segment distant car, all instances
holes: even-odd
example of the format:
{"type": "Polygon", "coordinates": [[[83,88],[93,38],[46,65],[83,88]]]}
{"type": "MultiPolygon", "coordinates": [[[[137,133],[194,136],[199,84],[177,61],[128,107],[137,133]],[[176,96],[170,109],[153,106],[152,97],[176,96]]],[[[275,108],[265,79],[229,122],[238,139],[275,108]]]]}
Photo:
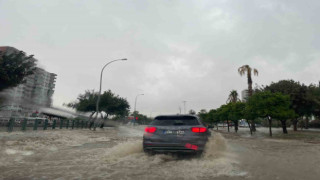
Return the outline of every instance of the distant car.
{"type": "Polygon", "coordinates": [[[145,129],[145,133],[143,137],[143,150],[148,153],[157,153],[155,152],[164,153],[172,152],[175,153],[192,153],[200,155],[203,152],[209,136],[211,135],[210,131],[201,123],[198,117],[191,115],[162,115],[154,118],[154,119],[145,129]]]}

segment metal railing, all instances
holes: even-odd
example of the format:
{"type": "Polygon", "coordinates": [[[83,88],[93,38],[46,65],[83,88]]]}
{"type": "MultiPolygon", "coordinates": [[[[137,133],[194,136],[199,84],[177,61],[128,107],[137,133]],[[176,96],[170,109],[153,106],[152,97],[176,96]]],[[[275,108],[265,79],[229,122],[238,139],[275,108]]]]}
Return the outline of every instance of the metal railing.
{"type": "Polygon", "coordinates": [[[69,119],[50,120],[42,118],[37,118],[31,119],[25,118],[21,120],[16,120],[15,118],[11,118],[7,120],[0,119],[0,132],[7,131],[7,132],[20,131],[28,131],[32,130],[35,131],[40,130],[44,130],[53,129],[51,130],[58,129],[84,129],[88,128],[89,124],[87,120],[69,119]]]}

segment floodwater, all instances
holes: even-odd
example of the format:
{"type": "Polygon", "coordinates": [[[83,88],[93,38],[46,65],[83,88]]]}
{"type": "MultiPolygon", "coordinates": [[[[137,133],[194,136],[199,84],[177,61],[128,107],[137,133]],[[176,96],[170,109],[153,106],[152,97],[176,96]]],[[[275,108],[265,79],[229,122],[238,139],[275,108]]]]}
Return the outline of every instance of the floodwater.
{"type": "Polygon", "coordinates": [[[24,132],[0,133],[0,179],[140,179],[237,179],[302,179],[318,179],[320,173],[316,170],[319,165],[320,149],[318,144],[301,144],[301,142],[288,141],[284,142],[267,139],[244,138],[240,136],[230,136],[214,132],[207,145],[205,152],[202,157],[167,155],[160,154],[156,155],[148,155],[142,152],[142,141],[143,127],[137,126],[133,127],[125,126],[114,128],[106,128],[95,131],[85,130],[53,130],[33,132],[24,132]]]}

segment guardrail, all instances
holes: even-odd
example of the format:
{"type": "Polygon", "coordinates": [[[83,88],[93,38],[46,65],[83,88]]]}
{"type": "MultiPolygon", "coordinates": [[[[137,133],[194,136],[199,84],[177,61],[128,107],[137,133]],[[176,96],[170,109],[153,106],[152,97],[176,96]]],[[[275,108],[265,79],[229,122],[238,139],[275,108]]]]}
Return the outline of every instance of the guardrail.
{"type": "Polygon", "coordinates": [[[66,129],[84,129],[89,128],[89,122],[86,120],[72,120],[66,119],[54,120],[50,121],[47,119],[32,119],[32,120],[25,118],[23,120],[17,121],[13,118],[8,119],[10,120],[0,122],[0,126],[2,130],[0,128],[0,131],[5,131],[9,132],[18,131],[27,131],[31,130],[35,131],[40,130],[46,130],[51,129],[53,130],[57,128],[61,129],[65,128],[66,129]]]}

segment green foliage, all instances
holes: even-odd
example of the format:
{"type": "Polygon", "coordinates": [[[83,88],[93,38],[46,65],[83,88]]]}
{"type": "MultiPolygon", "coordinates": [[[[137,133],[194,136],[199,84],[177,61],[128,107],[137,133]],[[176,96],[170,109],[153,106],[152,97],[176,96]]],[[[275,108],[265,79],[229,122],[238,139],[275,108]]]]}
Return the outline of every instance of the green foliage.
{"type": "Polygon", "coordinates": [[[123,117],[128,115],[129,113],[129,108],[130,108],[129,104],[126,99],[118,96],[120,95],[116,95],[109,90],[107,91],[105,91],[101,96],[101,98],[100,109],[110,115],[116,115],[121,116],[123,117]]]}
{"type": "MultiPolygon", "coordinates": [[[[282,126],[284,133],[287,133],[286,127],[288,119],[291,119],[293,124],[296,125],[298,121],[298,118],[309,117],[312,115],[319,119],[320,117],[320,84],[317,86],[312,84],[308,86],[292,80],[282,80],[276,83],[272,83],[268,86],[256,89],[254,94],[250,97],[246,103],[240,102],[237,99],[237,93],[235,90],[231,91],[226,104],[222,105],[218,109],[213,109],[208,112],[201,110],[198,114],[205,122],[216,123],[223,121],[230,120],[236,124],[240,119],[247,119],[251,120],[251,124],[255,123],[258,121],[263,125],[269,124],[272,126],[282,126]],[[272,122],[272,118],[280,121],[278,122],[272,122]]],[[[239,74],[241,69],[241,76],[253,70],[249,67],[245,66],[239,69],[239,74]]]]}
{"type": "Polygon", "coordinates": [[[230,103],[228,104],[229,108],[229,110],[228,119],[234,122],[238,121],[239,120],[244,118],[244,112],[246,104],[242,102],[237,102],[235,103],[230,103]]]}
{"type": "Polygon", "coordinates": [[[265,118],[271,117],[280,120],[286,120],[295,117],[295,115],[294,111],[290,108],[291,104],[290,98],[288,95],[284,95],[280,93],[272,93],[268,91],[257,93],[256,93],[248,99],[247,106],[246,104],[245,110],[245,114],[246,119],[254,119],[258,117],[265,118]]]}
{"type": "Polygon", "coordinates": [[[199,113],[198,111],[198,115],[203,122],[207,122],[207,123],[211,121],[208,119],[208,113],[205,109],[201,109],[199,113]]]}
{"type": "Polygon", "coordinates": [[[29,75],[33,74],[36,67],[36,61],[33,57],[33,55],[27,56],[26,55],[23,51],[18,51],[20,52],[14,52],[10,54],[7,54],[0,52],[0,91],[1,91],[8,88],[14,87],[24,82],[24,78],[29,75]]]}
{"type": "Polygon", "coordinates": [[[311,95],[308,91],[308,87],[303,84],[301,84],[292,80],[282,80],[276,83],[271,83],[271,85],[265,87],[265,91],[270,91],[274,93],[279,92],[290,96],[291,103],[291,107],[299,117],[304,116],[311,116],[313,109],[313,97],[309,96],[311,95]]]}
{"type": "Polygon", "coordinates": [[[189,112],[190,115],[195,115],[197,113],[192,109],[190,109],[189,112]]]}
{"type": "Polygon", "coordinates": [[[131,116],[138,117],[138,120],[136,120],[137,123],[142,124],[149,124],[152,120],[153,119],[149,118],[145,115],[141,114],[137,111],[134,111],[131,115],[131,116]]]}
{"type": "Polygon", "coordinates": [[[203,109],[199,111],[197,115],[200,117],[201,121],[205,123],[206,124],[216,124],[221,121],[220,120],[219,118],[220,118],[218,113],[220,113],[215,109],[213,109],[208,112],[204,109],[203,109]]]}
{"type": "MultiPolygon", "coordinates": [[[[245,103],[241,102],[233,102],[223,105],[215,111],[214,117],[217,119],[217,122],[222,121],[222,122],[227,121],[231,121],[234,123],[236,133],[238,130],[238,122],[241,118],[242,120],[244,116],[245,103]]],[[[229,130],[229,125],[228,127],[228,132],[229,130]]]]}
{"type": "MultiPolygon", "coordinates": [[[[99,106],[101,111],[104,111],[107,115],[114,115],[123,117],[128,115],[130,106],[127,100],[123,98],[116,95],[109,90],[102,93],[100,102],[99,106]]],[[[91,90],[92,91],[87,90],[84,94],[80,94],[75,102],[68,103],[67,106],[76,109],[77,111],[90,112],[94,112],[96,109],[96,104],[98,96],[98,93],[91,90]]]]}
{"type": "Polygon", "coordinates": [[[78,111],[86,112],[90,112],[95,111],[96,107],[96,103],[98,95],[98,93],[93,90],[86,90],[84,94],[80,94],[77,99],[77,101],[69,103],[66,106],[70,107],[77,110],[78,111]]]}
{"type": "Polygon", "coordinates": [[[249,96],[251,96],[253,92],[252,87],[252,71],[253,73],[253,74],[258,76],[258,70],[254,68],[253,69],[248,65],[244,65],[238,68],[238,73],[242,76],[246,74],[247,75],[248,85],[248,92],[249,96]]]}
{"type": "Polygon", "coordinates": [[[227,103],[233,103],[238,102],[241,100],[238,98],[238,94],[236,90],[232,90],[229,95],[228,100],[227,98],[227,103]]]}
{"type": "Polygon", "coordinates": [[[213,109],[209,111],[206,116],[205,122],[217,124],[219,121],[220,123],[220,120],[218,116],[218,113],[216,109],[213,109]]]}
{"type": "Polygon", "coordinates": [[[310,85],[308,88],[307,95],[307,99],[308,101],[312,101],[312,114],[318,118],[320,118],[320,86],[310,85]]]}
{"type": "Polygon", "coordinates": [[[217,110],[217,118],[220,120],[218,121],[223,121],[228,120],[228,118],[230,110],[230,106],[227,104],[228,105],[223,105],[219,108],[217,110]]]}

